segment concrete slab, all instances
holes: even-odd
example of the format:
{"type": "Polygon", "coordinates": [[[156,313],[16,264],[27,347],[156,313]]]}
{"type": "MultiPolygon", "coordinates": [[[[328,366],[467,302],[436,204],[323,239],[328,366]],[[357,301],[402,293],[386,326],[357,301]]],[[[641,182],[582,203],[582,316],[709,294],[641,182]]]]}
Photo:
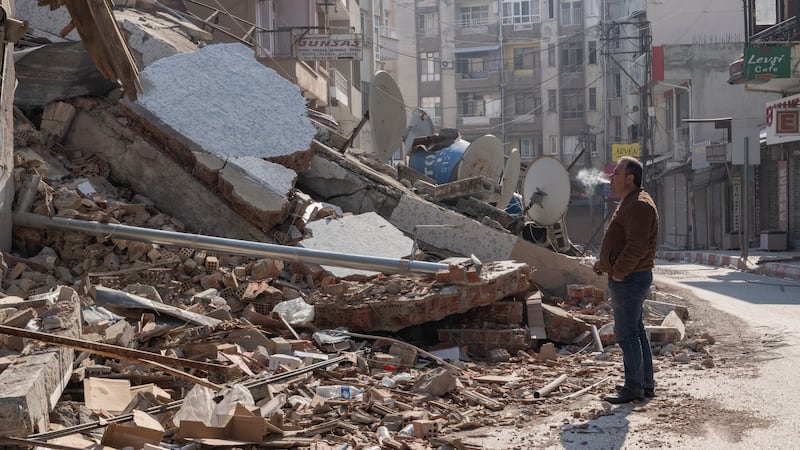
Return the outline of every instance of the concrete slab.
{"type": "Polygon", "coordinates": [[[252,50],[241,44],[216,44],[204,47],[193,53],[179,54],[158,60],[143,70],[141,76],[144,93],[137,102],[171,127],[209,152],[227,157],[248,156],[271,158],[307,150],[316,131],[307,116],[305,99],[301,95],[298,87],[255,60],[252,50]],[[208,114],[195,114],[200,111],[208,114]]]}
{"type": "Polygon", "coordinates": [[[296,172],[278,164],[272,163],[256,157],[245,156],[230,158],[227,163],[218,173],[218,188],[224,198],[230,202],[233,207],[258,224],[263,231],[267,231],[285,219],[289,205],[288,196],[294,185],[297,176],[296,172]]]}
{"type": "Polygon", "coordinates": [[[190,174],[179,164],[126,127],[121,119],[109,111],[98,111],[88,112],[80,109],[64,142],[72,148],[98,154],[108,161],[116,179],[154,201],[159,209],[185,223],[187,231],[237,239],[253,239],[267,241],[266,235],[231,208],[227,202],[210,192],[207,184],[190,174]]]}
{"type": "MultiPolygon", "coordinates": [[[[24,436],[37,432],[44,432],[48,430],[49,422],[49,414],[59,399],[70,378],[75,353],[73,349],[53,346],[35,353],[19,357],[4,371],[0,374],[0,429],[5,434],[11,436],[24,436]]],[[[80,299],[73,289],[61,286],[49,296],[55,301],[50,311],[56,311],[63,328],[52,331],[52,333],[71,338],[79,338],[81,334],[80,307],[80,299]]]]}
{"type": "MultiPolygon", "coordinates": [[[[192,41],[195,26],[187,22],[183,22],[174,17],[166,17],[145,13],[131,9],[114,10],[115,17],[121,28],[126,32],[129,46],[139,69],[143,69],[159,59],[177,54],[190,53],[198,50],[198,45],[192,41]]],[[[207,33],[205,41],[211,41],[211,35],[207,33]]]]}
{"type": "MultiPolygon", "coordinates": [[[[363,214],[333,219],[329,218],[310,222],[305,227],[311,231],[312,237],[301,241],[300,245],[305,248],[351,254],[391,258],[401,258],[409,255],[412,251],[413,241],[387,221],[376,213],[372,212],[363,214]]],[[[370,276],[379,273],[368,271],[330,266],[322,266],[336,276],[342,278],[351,275],[363,275],[370,276]]]]}

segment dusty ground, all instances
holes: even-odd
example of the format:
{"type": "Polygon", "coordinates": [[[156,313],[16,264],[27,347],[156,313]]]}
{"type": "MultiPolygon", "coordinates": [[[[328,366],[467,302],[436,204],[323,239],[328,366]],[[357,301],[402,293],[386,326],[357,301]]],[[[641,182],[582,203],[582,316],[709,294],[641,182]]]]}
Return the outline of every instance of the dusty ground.
{"type": "MultiPolygon", "coordinates": [[[[724,405],[724,399],[705,398],[695,394],[691,388],[696,381],[714,379],[722,383],[734,379],[751,379],[758,376],[760,362],[779,356],[770,350],[782,344],[778,336],[763,335],[749,328],[743,320],[714,308],[706,301],[693,295],[690,291],[656,283],[658,291],[670,297],[664,301],[688,306],[691,318],[687,324],[687,342],[713,337],[713,345],[707,345],[687,362],[675,356],[656,356],[657,396],[651,400],[626,406],[614,406],[601,401],[602,396],[611,392],[615,383],[622,382],[621,354],[613,353],[609,360],[614,363],[606,369],[613,378],[579,398],[544,407],[537,405],[508,408],[500,413],[497,424],[455,434],[465,443],[475,444],[487,449],[575,448],[653,448],[682,447],[694,438],[712,435],[717,437],[721,444],[727,443],[735,446],[751,430],[771,427],[772,421],[751,411],[730,409],[724,405]]],[[[680,270],[672,269],[656,273],[663,276],[681,277],[680,270]]],[[[560,397],[557,391],[551,396],[560,397]]]]}

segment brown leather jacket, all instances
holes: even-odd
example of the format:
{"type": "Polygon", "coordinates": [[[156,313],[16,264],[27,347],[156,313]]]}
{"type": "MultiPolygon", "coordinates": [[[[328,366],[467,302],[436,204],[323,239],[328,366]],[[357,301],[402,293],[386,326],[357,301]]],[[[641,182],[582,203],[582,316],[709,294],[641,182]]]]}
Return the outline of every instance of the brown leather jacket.
{"type": "Polygon", "coordinates": [[[611,277],[623,278],[631,273],[646,270],[653,268],[657,244],[659,218],[657,209],[650,195],[646,192],[640,189],[630,193],[618,205],[612,217],[602,242],[599,260],[599,270],[611,277]]]}

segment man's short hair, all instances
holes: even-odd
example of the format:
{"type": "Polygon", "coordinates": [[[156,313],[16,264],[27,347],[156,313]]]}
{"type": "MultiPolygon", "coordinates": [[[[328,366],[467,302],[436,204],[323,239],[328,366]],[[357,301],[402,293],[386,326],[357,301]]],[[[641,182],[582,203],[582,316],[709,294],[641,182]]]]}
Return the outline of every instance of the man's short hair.
{"type": "Polygon", "coordinates": [[[629,156],[624,156],[620,158],[619,162],[626,162],[626,173],[634,176],[634,184],[638,187],[636,188],[641,188],[642,184],[643,165],[639,160],[633,157],[629,156]]]}

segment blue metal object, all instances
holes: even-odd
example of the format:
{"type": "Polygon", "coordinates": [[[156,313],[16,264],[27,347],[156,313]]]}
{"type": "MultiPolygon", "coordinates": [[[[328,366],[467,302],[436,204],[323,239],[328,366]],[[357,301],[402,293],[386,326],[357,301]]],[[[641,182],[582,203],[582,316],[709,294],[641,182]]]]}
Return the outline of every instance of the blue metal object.
{"type": "Polygon", "coordinates": [[[445,184],[456,180],[457,176],[457,167],[464,155],[465,151],[471,143],[462,139],[458,139],[449,146],[433,152],[429,152],[422,148],[418,147],[411,152],[409,159],[409,166],[413,169],[436,181],[439,184],[445,184]]]}
{"type": "Polygon", "coordinates": [[[513,216],[518,217],[523,217],[523,200],[522,195],[518,193],[514,193],[509,203],[506,207],[505,212],[513,216]]]}

